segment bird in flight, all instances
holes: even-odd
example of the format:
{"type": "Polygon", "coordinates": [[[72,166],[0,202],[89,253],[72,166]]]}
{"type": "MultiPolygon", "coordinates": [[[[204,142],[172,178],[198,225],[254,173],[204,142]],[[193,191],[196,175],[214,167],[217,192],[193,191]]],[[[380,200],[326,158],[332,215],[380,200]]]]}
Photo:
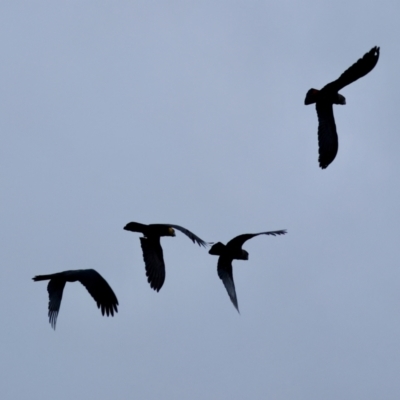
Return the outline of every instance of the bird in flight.
{"type": "Polygon", "coordinates": [[[232,263],[233,259],[242,260],[248,260],[249,255],[247,251],[242,249],[243,244],[248,240],[259,235],[271,235],[273,236],[286,234],[287,230],[279,230],[277,231],[273,231],[250,234],[243,234],[236,237],[231,240],[225,245],[220,242],[214,244],[209,250],[209,254],[219,256],[217,266],[217,270],[219,277],[222,281],[227,291],[231,301],[239,313],[237,297],[233,278],[232,263]]]}
{"type": "Polygon", "coordinates": [[[180,231],[190,238],[192,241],[200,246],[206,247],[208,244],[190,231],[178,225],[166,224],[151,224],[147,225],[135,222],[129,222],[124,228],[124,230],[142,233],[143,235],[140,239],[145,266],[147,279],[151,287],[158,292],[162,287],[165,280],[165,265],[163,255],[163,251],[160,242],[160,236],[175,236],[175,229],[180,231]]]}
{"type": "Polygon", "coordinates": [[[60,309],[63,292],[66,282],[73,282],[78,281],[83,285],[84,285],[96,302],[99,309],[101,309],[102,315],[113,316],[114,312],[118,312],[118,300],[112,289],[104,278],[96,271],[92,269],[86,269],[82,270],[70,270],[52,274],[44,275],[39,275],[32,278],[35,281],[49,280],[47,288],[49,295],[49,301],[48,310],[49,322],[55,331],[58,314],[60,309]]]}
{"type": "Polygon", "coordinates": [[[349,68],[336,80],[324,86],[321,90],[311,89],[307,92],[305,100],[305,105],[316,103],[316,109],[319,122],[318,131],[319,153],[319,164],[322,169],[326,169],[335,158],[338,150],[338,139],[335,121],[333,111],[333,104],[346,105],[345,97],[338,93],[341,89],[369,73],[374,68],[378,61],[380,52],[379,47],[374,47],[349,68]]]}

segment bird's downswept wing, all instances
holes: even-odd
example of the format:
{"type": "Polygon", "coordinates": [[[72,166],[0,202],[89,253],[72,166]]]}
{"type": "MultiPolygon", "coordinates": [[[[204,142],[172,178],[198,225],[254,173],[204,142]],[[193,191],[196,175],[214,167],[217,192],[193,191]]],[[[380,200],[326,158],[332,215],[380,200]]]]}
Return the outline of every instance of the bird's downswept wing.
{"type": "Polygon", "coordinates": [[[226,289],[231,301],[235,307],[238,312],[240,313],[238,305],[237,297],[235,287],[233,276],[232,265],[232,259],[223,256],[219,256],[217,267],[218,276],[222,281],[226,289]]]}
{"type": "Polygon", "coordinates": [[[158,292],[164,284],[166,274],[165,271],[165,265],[163,257],[163,251],[161,246],[159,237],[152,237],[148,238],[144,237],[139,237],[142,249],[143,257],[145,263],[146,275],[149,283],[151,287],[158,292]]]}
{"type": "Polygon", "coordinates": [[[326,88],[330,90],[339,91],[344,87],[350,84],[369,73],[376,65],[378,61],[380,48],[375,46],[361,58],[343,73],[342,73],[338,79],[326,85],[324,89],[326,88]]]}
{"type": "Polygon", "coordinates": [[[204,241],[196,235],[187,229],[177,225],[167,224],[165,224],[182,232],[183,233],[188,237],[195,243],[196,243],[200,246],[207,247],[208,243],[204,241]]]}
{"type": "Polygon", "coordinates": [[[337,154],[338,150],[338,136],[337,134],[333,111],[333,106],[331,103],[323,102],[316,102],[316,109],[319,123],[318,128],[319,157],[319,164],[322,169],[327,168],[330,163],[334,160],[337,154]]]}
{"type": "Polygon", "coordinates": [[[270,235],[274,236],[279,235],[283,235],[287,233],[287,231],[285,230],[278,230],[276,231],[271,231],[263,232],[252,234],[244,234],[237,236],[229,241],[226,245],[230,247],[241,248],[244,243],[248,240],[256,236],[261,235],[270,235]]]}
{"type": "Polygon", "coordinates": [[[114,312],[118,313],[118,301],[116,296],[114,292],[110,286],[104,278],[96,271],[92,269],[88,269],[84,270],[77,270],[76,273],[77,280],[85,287],[96,302],[99,309],[101,309],[102,315],[108,315],[114,316],[114,312]]]}
{"type": "Polygon", "coordinates": [[[49,321],[51,325],[54,330],[56,329],[56,324],[58,315],[60,308],[63,292],[66,283],[65,279],[57,278],[52,278],[49,282],[47,288],[49,296],[48,313],[49,321]]]}

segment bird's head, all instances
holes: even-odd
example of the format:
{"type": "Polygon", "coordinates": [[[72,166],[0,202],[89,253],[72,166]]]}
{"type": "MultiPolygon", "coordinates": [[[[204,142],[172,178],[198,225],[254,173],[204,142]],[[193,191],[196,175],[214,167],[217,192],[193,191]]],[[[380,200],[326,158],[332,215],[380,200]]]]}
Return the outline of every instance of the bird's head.
{"type": "Polygon", "coordinates": [[[169,227],[168,230],[168,236],[174,236],[172,237],[176,236],[175,231],[172,227],[169,227]]]}
{"type": "Polygon", "coordinates": [[[249,253],[245,250],[242,249],[241,252],[240,258],[239,256],[238,259],[243,260],[248,260],[249,258],[249,253]]]}
{"type": "Polygon", "coordinates": [[[346,100],[344,96],[338,93],[337,95],[337,99],[335,100],[335,104],[344,105],[346,104],[346,100]]]}
{"type": "Polygon", "coordinates": [[[223,243],[219,242],[218,242],[214,244],[213,245],[209,250],[209,254],[214,255],[220,256],[226,247],[223,243]]]}
{"type": "Polygon", "coordinates": [[[128,231],[132,231],[133,229],[133,224],[135,223],[128,223],[128,225],[127,223],[123,229],[128,231]]]}
{"type": "Polygon", "coordinates": [[[306,96],[304,103],[305,105],[309,105],[315,103],[317,99],[319,91],[319,90],[311,88],[307,93],[306,96]]]}

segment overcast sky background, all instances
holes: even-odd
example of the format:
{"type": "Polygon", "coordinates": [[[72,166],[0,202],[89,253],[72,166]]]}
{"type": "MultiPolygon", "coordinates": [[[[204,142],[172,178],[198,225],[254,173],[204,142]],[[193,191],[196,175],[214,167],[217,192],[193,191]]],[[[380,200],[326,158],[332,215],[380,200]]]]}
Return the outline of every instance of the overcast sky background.
{"type": "Polygon", "coordinates": [[[399,177],[400,31],[398,2],[349,0],[333,2],[309,1],[95,2],[1,2],[0,7],[0,150],[2,266],[0,270],[0,397],[6,399],[360,399],[400,399],[400,256],[399,177]],[[162,238],[167,276],[159,294],[150,289],[146,279],[138,234],[122,230],[128,221],[180,224],[207,241],[227,241],[239,234],[288,228],[286,237],[258,236],[245,244],[250,260],[232,263],[241,316],[234,309],[216,271],[217,260],[178,231],[175,238],[162,238]],[[381,57],[373,72],[341,91],[348,103],[334,108],[339,137],[339,154],[326,171],[318,168],[317,119],[314,106],[303,106],[308,88],[319,88],[333,80],[374,46],[381,46],[381,57]],[[104,318],[83,285],[67,283],[55,333],[47,321],[47,282],[32,282],[33,275],[93,267],[112,285],[121,305],[115,318],[104,318]]]}

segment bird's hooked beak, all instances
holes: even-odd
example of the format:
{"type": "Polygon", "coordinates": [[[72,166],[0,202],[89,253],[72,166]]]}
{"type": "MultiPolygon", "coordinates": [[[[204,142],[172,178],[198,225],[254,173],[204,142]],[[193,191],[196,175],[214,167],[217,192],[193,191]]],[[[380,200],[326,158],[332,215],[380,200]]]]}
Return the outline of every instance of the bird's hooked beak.
{"type": "Polygon", "coordinates": [[[176,236],[175,231],[172,227],[169,227],[168,231],[170,236],[176,236]]]}

